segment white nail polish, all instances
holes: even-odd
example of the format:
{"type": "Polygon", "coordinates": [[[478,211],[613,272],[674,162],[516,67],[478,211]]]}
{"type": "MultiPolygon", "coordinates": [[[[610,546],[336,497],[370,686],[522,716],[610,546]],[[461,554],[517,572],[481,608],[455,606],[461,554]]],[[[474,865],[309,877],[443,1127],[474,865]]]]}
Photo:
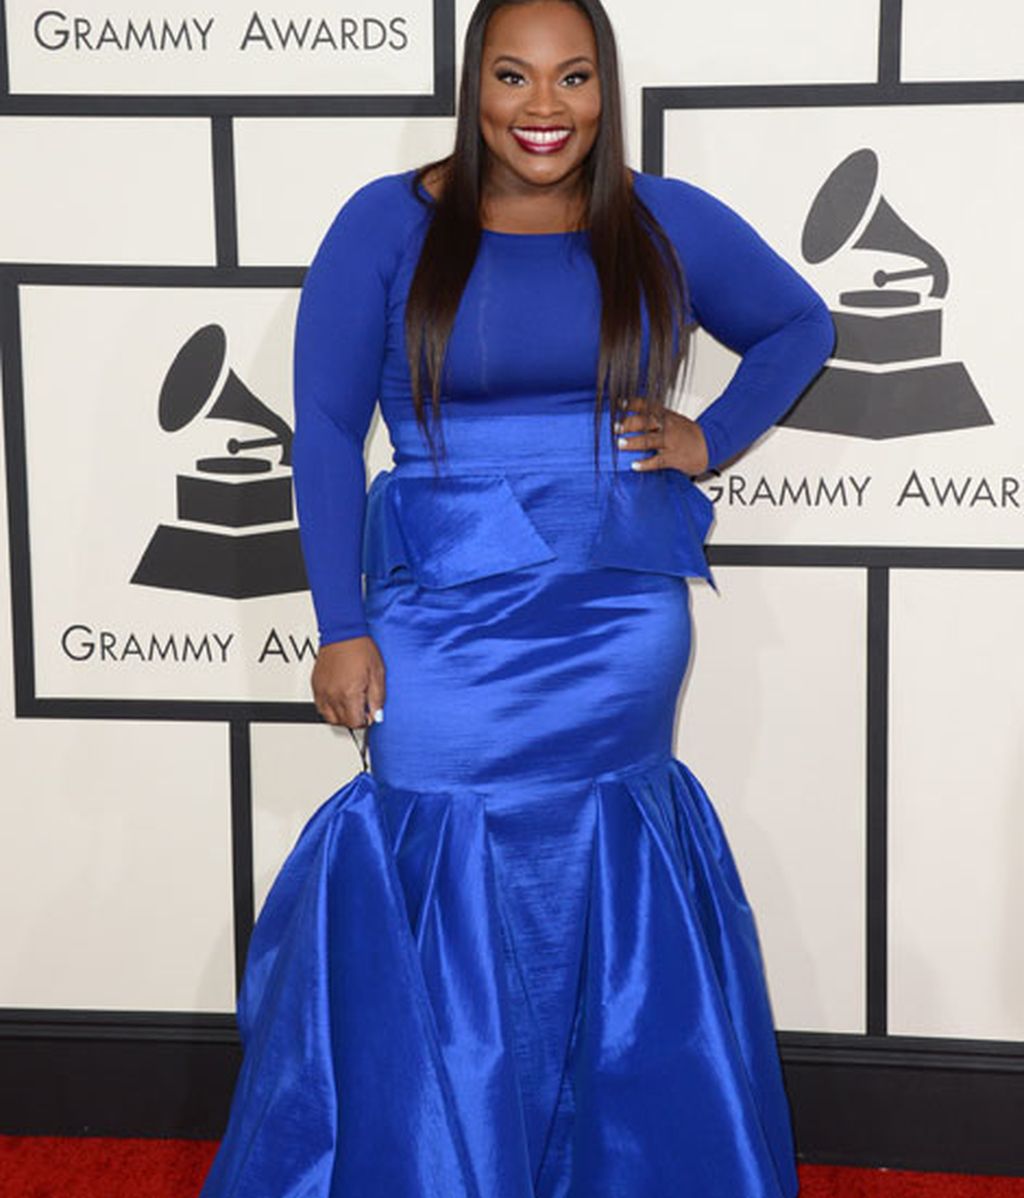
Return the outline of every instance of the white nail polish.
{"type": "Polygon", "coordinates": [[[375,723],[379,723],[383,721],[384,717],[384,713],[382,708],[379,708],[374,711],[373,715],[373,719],[375,723]]]}
{"type": "Polygon", "coordinates": [[[640,470],[641,466],[640,460],[635,460],[630,463],[630,468],[633,470],[640,470]]]}
{"type": "Polygon", "coordinates": [[[629,440],[624,436],[620,436],[617,440],[617,444],[619,448],[624,449],[629,447],[629,440]]]}

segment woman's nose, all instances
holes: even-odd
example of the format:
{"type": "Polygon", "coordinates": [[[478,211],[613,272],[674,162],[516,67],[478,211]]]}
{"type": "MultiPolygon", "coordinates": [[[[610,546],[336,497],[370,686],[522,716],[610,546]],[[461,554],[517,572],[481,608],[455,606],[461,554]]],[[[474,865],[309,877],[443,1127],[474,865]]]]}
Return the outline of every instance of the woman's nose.
{"type": "Polygon", "coordinates": [[[536,83],[528,99],[527,111],[537,115],[551,115],[559,112],[562,107],[562,99],[557,89],[557,83],[547,82],[541,80],[536,83]]]}

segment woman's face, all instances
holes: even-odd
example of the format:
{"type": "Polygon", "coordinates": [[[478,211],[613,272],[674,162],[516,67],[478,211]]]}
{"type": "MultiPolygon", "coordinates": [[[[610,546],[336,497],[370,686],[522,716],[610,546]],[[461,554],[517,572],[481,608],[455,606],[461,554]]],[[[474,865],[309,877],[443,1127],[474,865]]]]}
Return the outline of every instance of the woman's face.
{"type": "Polygon", "coordinates": [[[564,0],[537,0],[524,4],[509,4],[496,10],[487,24],[481,66],[480,127],[489,155],[491,181],[506,186],[549,186],[569,181],[578,173],[596,138],[600,121],[601,99],[597,68],[597,48],[591,24],[582,10],[564,0]]]}

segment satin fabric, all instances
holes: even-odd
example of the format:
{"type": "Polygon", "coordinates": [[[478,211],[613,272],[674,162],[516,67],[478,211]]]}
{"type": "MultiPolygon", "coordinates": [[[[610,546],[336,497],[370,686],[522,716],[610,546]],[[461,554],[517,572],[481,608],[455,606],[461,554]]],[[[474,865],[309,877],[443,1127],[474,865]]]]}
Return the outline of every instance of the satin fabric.
{"type": "Polygon", "coordinates": [[[675,708],[690,652],[688,577],[710,577],[702,545],[712,512],[707,498],[678,470],[632,472],[628,463],[644,453],[601,446],[600,471],[594,474],[589,413],[453,419],[446,428],[447,460],[436,477],[414,421],[391,426],[396,463],[369,488],[363,543],[367,617],[387,670],[385,720],[369,729],[371,765],[323,803],[307,823],[275,881],[256,923],[237,1007],[244,1057],[227,1130],[201,1195],[208,1198],[789,1198],[797,1192],[793,1146],[756,926],[720,822],[702,786],[672,752],[675,708]]]}

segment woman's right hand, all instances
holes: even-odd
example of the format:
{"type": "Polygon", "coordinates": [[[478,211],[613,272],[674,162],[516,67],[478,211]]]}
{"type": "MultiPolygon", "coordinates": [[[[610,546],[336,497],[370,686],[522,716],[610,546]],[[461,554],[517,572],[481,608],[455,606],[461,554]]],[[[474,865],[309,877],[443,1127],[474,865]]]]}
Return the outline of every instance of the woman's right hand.
{"type": "Polygon", "coordinates": [[[366,727],[379,709],[382,714],[385,696],[385,668],[376,644],[370,636],[364,635],[325,645],[319,649],[311,678],[311,686],[317,710],[327,723],[355,728],[366,727]]]}

